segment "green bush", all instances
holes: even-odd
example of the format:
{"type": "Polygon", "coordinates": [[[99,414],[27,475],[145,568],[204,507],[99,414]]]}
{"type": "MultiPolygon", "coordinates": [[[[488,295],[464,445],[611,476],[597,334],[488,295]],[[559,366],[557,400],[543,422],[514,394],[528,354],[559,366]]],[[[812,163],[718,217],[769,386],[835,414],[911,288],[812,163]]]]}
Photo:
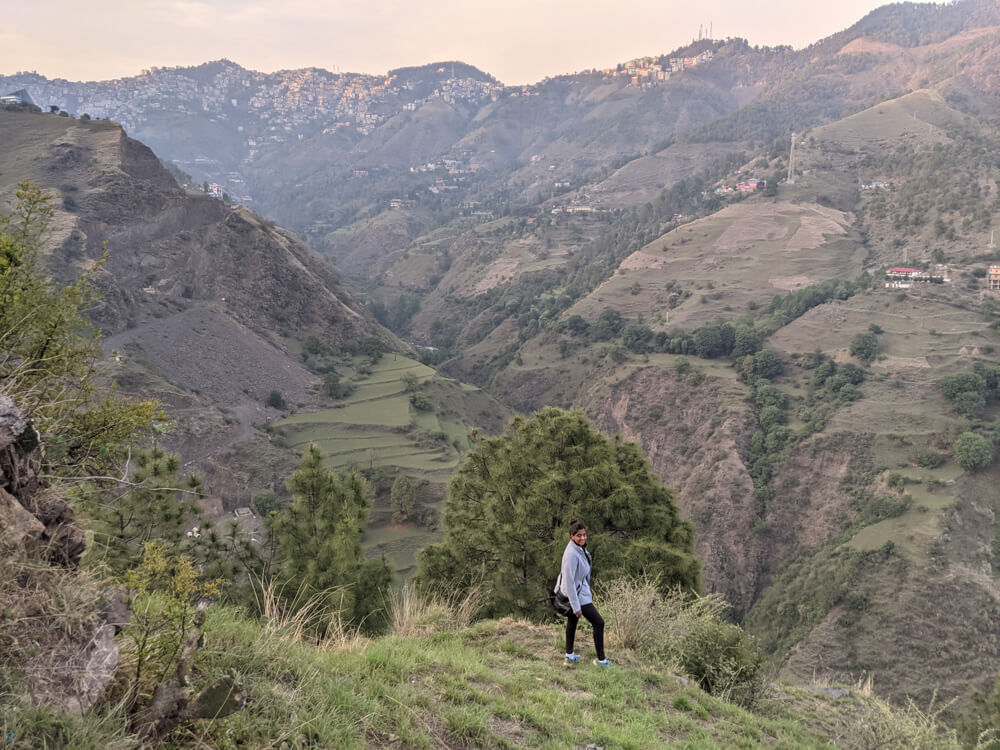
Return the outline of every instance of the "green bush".
{"type": "Polygon", "coordinates": [[[923,468],[932,469],[938,468],[946,462],[946,458],[943,454],[929,450],[919,454],[916,459],[916,463],[923,468]]]}
{"type": "Polygon", "coordinates": [[[974,432],[966,432],[959,436],[953,446],[953,451],[956,462],[966,471],[973,471],[984,468],[992,462],[994,457],[994,448],[992,442],[987,438],[974,432]]]}
{"type": "Polygon", "coordinates": [[[430,411],[433,407],[431,403],[423,393],[418,392],[411,394],[409,400],[411,405],[418,411],[430,411]]]}
{"type": "Polygon", "coordinates": [[[675,588],[664,593],[656,580],[649,577],[622,577],[600,586],[598,593],[606,619],[609,623],[608,638],[613,645],[636,651],[646,657],[674,665],[696,681],[703,690],[746,707],[756,704],[764,687],[763,670],[764,660],[753,637],[741,628],[725,621],[723,617],[729,606],[718,594],[702,597],[688,595],[675,588]]]}
{"type": "Polygon", "coordinates": [[[278,409],[285,409],[285,402],[280,391],[272,390],[267,397],[265,401],[266,405],[278,409]]]}

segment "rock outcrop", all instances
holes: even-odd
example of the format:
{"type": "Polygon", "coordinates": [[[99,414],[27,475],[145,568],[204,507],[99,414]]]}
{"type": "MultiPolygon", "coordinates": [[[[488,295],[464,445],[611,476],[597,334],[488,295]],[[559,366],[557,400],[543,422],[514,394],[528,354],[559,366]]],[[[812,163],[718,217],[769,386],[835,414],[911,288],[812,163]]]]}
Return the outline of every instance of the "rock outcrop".
{"type": "Polygon", "coordinates": [[[38,435],[10,397],[0,396],[0,563],[7,574],[0,578],[0,602],[3,606],[4,621],[0,626],[0,650],[24,656],[23,670],[31,699],[65,713],[81,714],[90,709],[108,687],[119,665],[119,650],[115,638],[128,621],[127,594],[122,590],[108,593],[81,574],[79,581],[73,578],[85,545],[83,532],[73,521],[73,514],[67,503],[51,488],[41,483],[38,470],[41,462],[38,435]],[[33,561],[42,556],[52,567],[39,566],[33,561]]]}

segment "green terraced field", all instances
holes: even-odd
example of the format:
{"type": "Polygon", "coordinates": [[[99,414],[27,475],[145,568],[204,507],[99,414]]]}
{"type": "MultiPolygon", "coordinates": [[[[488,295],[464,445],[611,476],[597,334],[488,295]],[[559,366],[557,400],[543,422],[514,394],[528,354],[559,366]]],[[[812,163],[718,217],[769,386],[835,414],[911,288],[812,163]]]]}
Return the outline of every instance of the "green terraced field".
{"type": "MultiPolygon", "coordinates": [[[[371,366],[369,374],[353,381],[354,392],[335,406],[314,412],[297,414],[273,424],[277,432],[296,453],[302,453],[310,442],[318,446],[329,469],[343,470],[354,467],[390,470],[390,474],[404,473],[415,480],[426,480],[440,489],[459,462],[461,455],[456,445],[463,451],[468,449],[468,431],[481,421],[485,410],[496,407],[501,418],[507,414],[479,389],[436,374],[434,370],[408,357],[389,354],[374,366],[360,359],[361,367],[371,366]],[[417,377],[421,390],[434,408],[419,412],[411,406],[403,379],[408,373],[417,377]],[[437,433],[445,433],[447,440],[435,438],[437,433]]],[[[364,540],[366,554],[373,557],[386,556],[398,574],[405,576],[412,572],[418,550],[438,538],[439,534],[412,524],[392,524],[369,527],[364,540]]],[[[386,496],[378,500],[380,509],[385,510],[386,496]]]]}

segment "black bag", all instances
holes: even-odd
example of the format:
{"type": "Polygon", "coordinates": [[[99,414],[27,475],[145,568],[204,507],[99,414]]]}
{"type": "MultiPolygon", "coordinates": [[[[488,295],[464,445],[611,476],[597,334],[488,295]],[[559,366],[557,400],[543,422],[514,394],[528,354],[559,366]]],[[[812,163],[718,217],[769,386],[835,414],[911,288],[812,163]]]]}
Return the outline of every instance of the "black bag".
{"type": "Polygon", "coordinates": [[[554,589],[549,595],[548,599],[556,613],[567,618],[570,614],[574,614],[569,598],[563,594],[558,588],[559,584],[558,578],[554,589]]]}
{"type": "Polygon", "coordinates": [[[573,613],[572,607],[569,598],[564,595],[559,591],[555,591],[550,595],[549,599],[556,613],[563,617],[567,617],[573,613]]]}

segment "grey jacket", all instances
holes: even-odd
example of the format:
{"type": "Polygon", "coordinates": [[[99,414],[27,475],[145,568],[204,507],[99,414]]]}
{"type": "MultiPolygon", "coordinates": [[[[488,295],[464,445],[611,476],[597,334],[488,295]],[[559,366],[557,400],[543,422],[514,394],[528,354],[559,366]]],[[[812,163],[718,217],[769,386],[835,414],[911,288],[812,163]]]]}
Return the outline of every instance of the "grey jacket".
{"type": "Polygon", "coordinates": [[[592,564],[590,553],[571,540],[564,551],[561,566],[561,572],[556,584],[554,591],[560,591],[564,596],[568,597],[574,613],[581,611],[582,606],[593,602],[590,586],[590,576],[592,564]]]}

